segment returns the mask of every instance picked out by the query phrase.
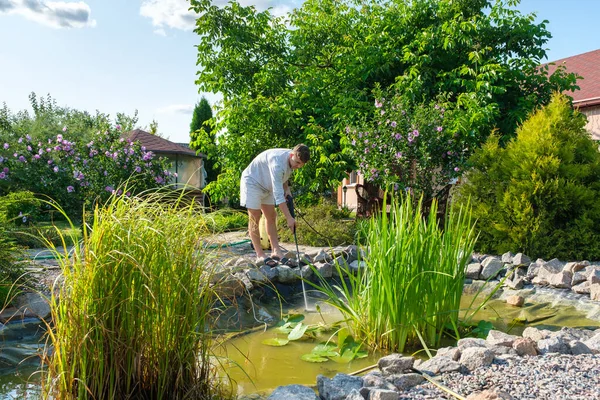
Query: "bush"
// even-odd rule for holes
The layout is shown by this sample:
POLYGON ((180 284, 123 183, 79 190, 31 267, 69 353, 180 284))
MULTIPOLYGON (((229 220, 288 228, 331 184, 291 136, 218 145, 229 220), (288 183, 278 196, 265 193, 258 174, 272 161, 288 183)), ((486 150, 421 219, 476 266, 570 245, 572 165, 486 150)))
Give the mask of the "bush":
POLYGON ((41 201, 35 197, 33 193, 29 191, 16 191, 0 197, 0 218, 14 225, 27 225, 34 221, 39 221, 41 214, 41 201))
POLYGON ((459 190, 458 201, 466 201, 470 196, 474 215, 478 220, 478 227, 480 231, 479 251, 498 253, 509 251, 521 251, 533 257, 569 259, 600 259, 600 154, 597 144, 592 141, 584 127, 586 121, 583 115, 573 110, 565 97, 556 95, 549 104, 530 117, 518 131, 518 136, 501 149, 497 135, 492 135, 482 148, 475 153, 471 160, 473 168, 467 175, 467 181, 459 190))
MULTIPOLYGON (((299 244, 311 246, 335 246, 355 243, 355 239, 357 228, 357 224, 355 220, 346 219, 350 214, 349 210, 339 209, 335 203, 329 200, 321 200, 318 204, 303 210, 296 209, 297 229, 297 236, 299 244)), ((281 215, 278 219, 278 233, 282 242, 294 243, 294 238, 292 233, 287 226, 286 220, 281 215)))
POLYGON ((17 258, 21 255, 18 247, 8 234, 5 223, 0 221, 0 310, 4 308, 9 303, 12 296, 16 293, 14 284, 17 282, 24 271, 21 265, 17 263, 17 258))
POLYGON ((247 228, 248 224, 248 214, 242 211, 230 209, 224 209, 206 215, 206 219, 209 226, 212 226, 212 231, 217 233, 247 228))

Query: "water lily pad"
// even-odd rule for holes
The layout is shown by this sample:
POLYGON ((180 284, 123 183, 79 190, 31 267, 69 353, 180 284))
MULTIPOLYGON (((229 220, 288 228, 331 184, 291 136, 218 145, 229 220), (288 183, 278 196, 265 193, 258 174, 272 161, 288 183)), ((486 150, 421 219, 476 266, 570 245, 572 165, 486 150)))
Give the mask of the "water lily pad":
POLYGON ((306 331, 309 325, 305 325, 300 322, 296 326, 290 333, 289 332, 288 339, 292 341, 300 339, 304 334, 306 331))
POLYGON ((280 347, 285 345, 289 343, 289 340, 285 338, 269 338, 271 339, 266 339, 261 342, 263 344, 276 347, 280 347))
POLYGON ((289 334, 293 329, 295 326, 295 325, 289 322, 288 322, 283 325, 275 329, 280 332, 285 334, 289 334))
POLYGON ((297 323, 303 321, 305 317, 303 314, 291 314, 289 315, 284 317, 284 319, 286 322, 297 323))
POLYGON ((330 357, 330 359, 338 363, 348 363, 354 359, 356 353, 350 349, 346 349, 341 355, 333 357, 330 357))
POLYGON ((328 361, 329 359, 313 353, 309 353, 301 356, 302 360, 315 363, 319 363, 328 361))

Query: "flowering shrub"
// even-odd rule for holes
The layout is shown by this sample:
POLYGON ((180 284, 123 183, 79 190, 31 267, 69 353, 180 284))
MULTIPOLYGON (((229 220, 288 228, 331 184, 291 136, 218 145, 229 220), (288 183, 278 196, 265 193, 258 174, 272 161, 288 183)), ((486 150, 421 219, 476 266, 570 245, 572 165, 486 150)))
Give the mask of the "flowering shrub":
POLYGON ((78 143, 67 138, 68 132, 67 126, 62 129, 64 133, 44 142, 34 140, 28 135, 19 138, 13 143, 4 143, 0 149, 0 194, 18 190, 27 190, 50 197, 57 202, 72 216, 81 216, 82 206, 107 199, 117 187, 128 179, 131 191, 140 191, 167 184, 171 179, 166 159, 158 159, 137 142, 133 143, 120 137, 120 126, 116 127, 97 133, 95 138, 88 143, 78 143))
POLYGON ((390 99, 386 99, 381 91, 376 91, 373 117, 356 128, 346 127, 346 133, 351 149, 359 168, 358 173, 363 175, 366 180, 380 186, 392 185, 395 190, 403 190, 420 193, 424 193, 426 197, 432 196, 435 190, 460 174, 465 160, 466 153, 468 149, 461 133, 453 128, 451 115, 453 111, 449 109, 449 104, 442 99, 430 104, 414 104, 399 95, 393 95, 390 99))

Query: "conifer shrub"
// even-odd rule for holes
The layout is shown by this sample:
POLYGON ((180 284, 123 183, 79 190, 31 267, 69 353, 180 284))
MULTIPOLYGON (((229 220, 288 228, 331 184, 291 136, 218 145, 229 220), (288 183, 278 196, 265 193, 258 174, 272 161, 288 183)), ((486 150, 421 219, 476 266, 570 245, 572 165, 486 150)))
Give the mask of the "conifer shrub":
POLYGON ((499 137, 493 134, 481 148, 471 158, 472 169, 466 174, 466 182, 458 191, 457 202, 465 202, 470 198, 479 231, 478 250, 499 254, 508 251, 521 251, 530 256, 547 259, 555 257, 564 260, 600 259, 600 153, 598 147, 584 128, 586 121, 582 114, 573 110, 567 98, 556 94, 549 104, 530 116, 517 131, 517 136, 503 148, 499 145, 499 137))

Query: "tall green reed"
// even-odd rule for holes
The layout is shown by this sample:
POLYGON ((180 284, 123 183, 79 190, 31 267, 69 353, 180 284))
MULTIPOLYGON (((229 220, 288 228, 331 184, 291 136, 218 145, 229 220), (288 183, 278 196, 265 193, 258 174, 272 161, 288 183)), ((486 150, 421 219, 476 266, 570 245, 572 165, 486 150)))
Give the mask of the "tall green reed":
POLYGON ((51 305, 54 327, 48 333, 54 351, 46 357, 47 368, 43 382, 44 396, 59 399, 202 399, 225 398, 227 394, 215 379, 215 365, 211 361, 212 344, 209 315, 215 306, 215 297, 209 285, 210 270, 200 240, 209 230, 202 215, 194 204, 184 204, 181 199, 154 192, 138 197, 113 196, 103 207, 96 207, 83 225, 83 238, 80 248, 68 256, 60 257, 64 282, 51 297, 51 305))
POLYGON ((383 213, 371 219, 366 229, 366 267, 357 274, 350 272, 348 268, 338 266, 342 279, 339 285, 333 286, 321 281, 317 288, 329 296, 327 301, 341 311, 355 336, 363 340, 372 347, 402 352, 406 346, 439 346, 444 331, 449 325, 457 331, 460 303, 465 275, 465 268, 470 259, 476 239, 474 227, 468 208, 452 208, 445 217, 444 230, 436 220, 437 204, 433 203, 428 217, 424 218, 421 212, 421 201, 416 202, 409 195, 399 200, 392 199, 389 213, 383 213))

